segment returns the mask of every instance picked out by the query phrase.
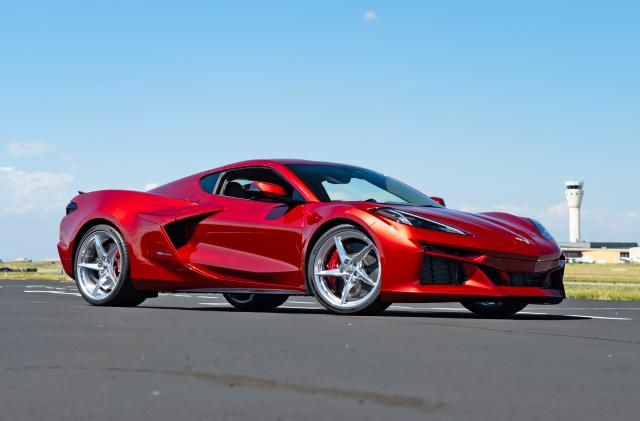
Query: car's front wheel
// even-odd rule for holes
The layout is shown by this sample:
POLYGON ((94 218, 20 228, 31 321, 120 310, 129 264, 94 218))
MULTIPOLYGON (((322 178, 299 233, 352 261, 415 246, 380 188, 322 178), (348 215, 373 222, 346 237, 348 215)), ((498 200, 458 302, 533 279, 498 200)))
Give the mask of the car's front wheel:
POLYGON ((84 299, 92 305, 105 306, 135 306, 143 302, 146 298, 150 297, 151 293, 134 289, 129 276, 129 257, 125 241, 120 233, 114 228, 108 225, 96 225, 88 230, 82 238, 76 251, 74 273, 77 286, 84 299))
POLYGON ((374 242, 362 231, 351 225, 340 225, 329 230, 320 237, 312 248, 307 266, 308 283, 314 295, 323 306, 334 312, 344 314, 373 314, 383 311, 392 304, 383 302, 379 298, 381 286, 381 265, 379 252, 374 242))
POLYGON ((288 295, 263 294, 243 293, 226 293, 222 295, 231 305, 240 310, 247 311, 268 311, 273 310, 283 304, 288 299, 288 295))
POLYGON ((525 308, 528 304, 518 301, 484 300, 486 301, 468 301, 460 302, 463 306, 475 314, 484 317, 505 317, 513 315, 525 308))

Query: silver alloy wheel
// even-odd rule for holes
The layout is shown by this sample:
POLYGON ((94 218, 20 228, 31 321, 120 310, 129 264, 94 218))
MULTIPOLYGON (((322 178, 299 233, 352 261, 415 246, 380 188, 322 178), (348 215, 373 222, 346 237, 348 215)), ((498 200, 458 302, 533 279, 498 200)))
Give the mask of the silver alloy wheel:
POLYGON ((496 307, 502 304, 500 302, 492 301, 477 301, 476 303, 479 305, 486 307, 496 307))
POLYGON ((252 302, 254 300, 255 294, 249 293, 229 293, 228 296, 239 304, 248 304, 252 302))
POLYGON ((116 288, 122 277, 122 252, 121 247, 115 237, 110 233, 106 231, 95 231, 91 237, 87 237, 81 245, 78 254, 76 261, 76 271, 78 280, 78 284, 85 296, 97 301, 102 301, 108 298, 116 288))
POLYGON ((313 280, 315 288, 323 300, 337 308, 347 310, 365 307, 377 299, 380 288, 381 265, 379 255, 376 247, 372 240, 360 231, 353 229, 339 232, 328 238, 320 245, 313 264, 313 280), (336 254, 339 262, 334 262, 333 267, 329 267, 336 254))

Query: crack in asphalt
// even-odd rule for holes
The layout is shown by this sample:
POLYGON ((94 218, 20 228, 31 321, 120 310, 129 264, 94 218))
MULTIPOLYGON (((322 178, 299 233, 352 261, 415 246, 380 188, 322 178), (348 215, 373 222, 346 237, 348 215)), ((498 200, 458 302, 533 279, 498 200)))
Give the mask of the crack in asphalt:
POLYGON ((443 323, 413 320, 402 320, 403 323, 409 323, 423 325, 430 325, 442 327, 449 327, 493 332, 508 333, 514 333, 536 335, 554 337, 570 338, 574 339, 589 340, 593 340, 607 342, 620 343, 634 345, 640 345, 640 341, 636 341, 611 338, 605 338, 592 336, 572 335, 546 332, 532 331, 511 329, 493 328, 478 326, 467 326, 443 323))
POLYGON ((426 413, 444 410, 449 406, 442 402, 434 402, 426 399, 413 396, 354 390, 286 382, 244 375, 178 370, 146 369, 107 367, 73 367, 51 366, 25 366, 21 367, 6 367, 2 369, 7 371, 38 370, 70 370, 93 371, 103 371, 116 373, 153 374, 195 379, 218 385, 223 385, 229 387, 250 387, 269 390, 277 390, 310 395, 318 395, 327 397, 351 400, 361 404, 369 402, 388 407, 410 409, 426 413))

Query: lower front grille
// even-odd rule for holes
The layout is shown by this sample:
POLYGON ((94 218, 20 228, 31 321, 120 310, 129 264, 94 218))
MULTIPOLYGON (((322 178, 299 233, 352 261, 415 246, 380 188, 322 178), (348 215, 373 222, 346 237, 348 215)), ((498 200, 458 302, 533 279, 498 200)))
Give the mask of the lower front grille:
POLYGON ((480 268, 494 285, 503 286, 537 287, 542 288, 546 288, 550 287, 549 283, 546 279, 550 279, 551 284, 554 284, 554 279, 560 277, 561 282, 562 273, 558 271, 551 273, 550 278, 547 273, 512 272, 508 272, 487 266, 481 266, 480 268))
POLYGON ((547 273, 529 273, 513 272, 509 272, 509 278, 511 286, 541 287, 545 287, 545 282, 547 278, 547 273))
POLYGON ((467 276, 462 262, 455 260, 433 255, 424 254, 424 256, 420 272, 420 283, 426 285, 460 285, 467 281, 467 276))

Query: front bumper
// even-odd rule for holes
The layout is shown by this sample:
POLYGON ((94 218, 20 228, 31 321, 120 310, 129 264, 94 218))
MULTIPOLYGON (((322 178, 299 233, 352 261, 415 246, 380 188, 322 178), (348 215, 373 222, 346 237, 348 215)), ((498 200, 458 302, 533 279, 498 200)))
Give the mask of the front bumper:
POLYGON ((444 302, 487 299, 515 299, 531 303, 556 304, 566 298, 563 283, 565 261, 562 255, 541 257, 535 260, 528 256, 521 258, 517 256, 505 257, 494 256, 475 251, 423 243, 417 244, 413 243, 410 251, 403 247, 395 247, 385 256, 386 268, 383 264, 383 286, 381 292, 381 300, 389 302, 444 302))

